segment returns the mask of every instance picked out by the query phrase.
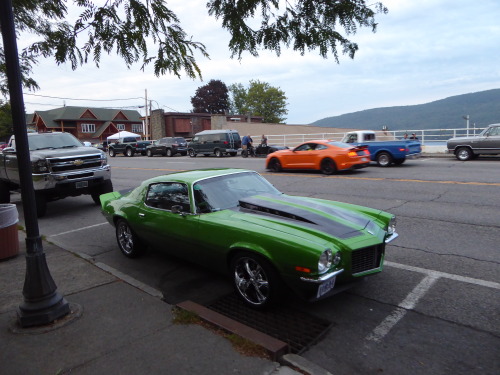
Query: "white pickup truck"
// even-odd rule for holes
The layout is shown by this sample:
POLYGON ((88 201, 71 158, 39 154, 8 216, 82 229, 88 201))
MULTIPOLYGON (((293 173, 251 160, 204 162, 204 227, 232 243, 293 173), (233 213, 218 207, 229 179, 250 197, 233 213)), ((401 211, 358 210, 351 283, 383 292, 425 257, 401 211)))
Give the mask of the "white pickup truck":
MULTIPOLYGON (((62 132, 53 133, 29 133, 28 138, 37 213, 38 217, 45 216, 47 202, 71 196, 77 196, 89 193, 96 204, 100 204, 99 195, 113 191, 111 179, 111 168, 108 164, 106 154, 100 150, 92 147, 86 147, 71 134, 62 132)), ((10 192, 19 189, 20 185, 19 170, 16 149, 15 139, 12 135, 7 147, 0 152, 0 203, 10 203, 10 192)))

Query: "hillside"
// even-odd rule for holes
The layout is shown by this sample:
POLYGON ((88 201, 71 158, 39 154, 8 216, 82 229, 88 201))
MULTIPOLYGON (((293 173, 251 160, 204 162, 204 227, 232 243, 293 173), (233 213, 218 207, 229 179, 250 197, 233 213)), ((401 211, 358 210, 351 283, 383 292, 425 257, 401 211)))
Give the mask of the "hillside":
POLYGON ((316 121, 310 125, 326 127, 370 129, 381 129, 385 125, 391 130, 424 129, 464 128, 466 123, 462 116, 470 115, 470 126, 483 127, 489 124, 500 122, 500 89, 494 89, 485 91, 454 96, 428 103, 419 105, 389 107, 372 109, 326 118, 316 121))

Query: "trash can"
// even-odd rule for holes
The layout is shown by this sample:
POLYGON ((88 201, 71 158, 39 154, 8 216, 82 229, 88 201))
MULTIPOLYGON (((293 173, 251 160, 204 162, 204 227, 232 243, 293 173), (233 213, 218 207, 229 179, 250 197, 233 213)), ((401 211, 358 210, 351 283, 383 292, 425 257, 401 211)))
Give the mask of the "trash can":
POLYGON ((18 212, 15 204, 0 204, 0 260, 6 259, 19 255, 19 241, 17 224, 18 222, 18 212))

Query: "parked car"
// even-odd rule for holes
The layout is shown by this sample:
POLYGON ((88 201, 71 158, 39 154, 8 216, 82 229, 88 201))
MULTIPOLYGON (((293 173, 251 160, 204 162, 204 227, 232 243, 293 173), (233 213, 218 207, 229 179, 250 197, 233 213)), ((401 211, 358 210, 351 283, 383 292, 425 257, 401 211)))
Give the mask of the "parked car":
POLYGON ((146 155, 146 148, 151 142, 149 141, 139 140, 135 137, 125 137, 122 139, 118 139, 108 144, 108 152, 111 157, 115 157, 117 154, 121 153, 129 157, 133 157, 136 153, 140 153, 142 156, 146 155))
POLYGON ((241 169, 206 169, 181 172, 160 176, 144 181, 140 186, 128 192, 114 192, 101 196, 102 213, 115 228, 118 246, 124 255, 131 258, 139 256, 147 245, 228 274, 232 277, 237 292, 247 305, 260 308, 276 302, 283 294, 285 284, 305 300, 314 301, 336 293, 336 284, 356 280, 382 271, 386 244, 396 238, 394 215, 375 209, 315 198, 290 196, 283 194, 255 171, 241 169))
POLYGON ((452 138, 447 141, 447 152, 455 155, 458 160, 465 161, 476 158, 480 155, 496 155, 500 154, 500 123, 498 124, 491 124, 478 135, 467 137, 458 137, 452 138))
POLYGON ((249 154, 250 154, 257 157, 266 157, 267 155, 280 150, 284 150, 289 149, 289 148, 285 146, 273 145, 266 145, 260 144, 256 147, 252 147, 250 151, 246 150, 242 150, 241 155, 241 156, 245 158, 249 156, 249 154))
POLYGON ((198 153, 207 156, 214 155, 218 157, 221 157, 225 155, 236 156, 241 149, 241 139, 237 130, 206 130, 195 134, 195 135, 188 145, 188 153, 190 157, 196 157, 198 153))
POLYGON ((376 162, 381 167, 388 167, 392 165, 402 165, 407 159, 419 157, 422 151, 421 144, 417 139, 380 141, 376 139, 376 132, 369 130, 365 130, 361 131, 354 131, 346 133, 342 141, 343 142, 355 145, 365 145, 370 153, 371 160, 376 162))
POLYGON ((187 155, 187 141, 182 137, 165 137, 158 140, 156 140, 150 145, 146 146, 146 154, 149 158, 155 155, 161 155, 170 157, 175 155, 180 154, 184 156, 187 155))
POLYGON ((316 140, 306 142, 292 149, 276 151, 268 155, 266 161, 266 168, 278 173, 284 169, 307 170, 319 170, 323 173, 329 175, 339 171, 357 169, 367 167, 370 161, 370 155, 366 147, 362 146, 355 146, 340 142, 329 140, 316 140))

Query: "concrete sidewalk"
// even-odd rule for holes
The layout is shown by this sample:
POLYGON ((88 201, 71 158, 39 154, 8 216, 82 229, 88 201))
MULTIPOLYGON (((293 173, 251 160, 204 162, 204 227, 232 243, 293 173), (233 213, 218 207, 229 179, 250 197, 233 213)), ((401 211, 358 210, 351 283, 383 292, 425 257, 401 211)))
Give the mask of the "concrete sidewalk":
POLYGON ((16 309, 23 301, 22 292, 26 269, 24 232, 19 231, 20 252, 18 256, 0 261, 0 374, 37 374, 118 374, 122 375, 131 374, 218 374, 222 375, 249 374, 289 375, 306 373, 315 374, 328 374, 324 370, 296 355, 285 355, 282 363, 294 365, 288 366, 263 358, 245 356, 237 352, 228 340, 199 325, 180 325, 173 322, 172 306, 162 301, 159 292, 99 264, 94 264, 92 259, 43 241, 48 267, 59 291, 70 304, 71 311, 70 315, 50 325, 32 328, 22 328, 17 324, 16 309))

